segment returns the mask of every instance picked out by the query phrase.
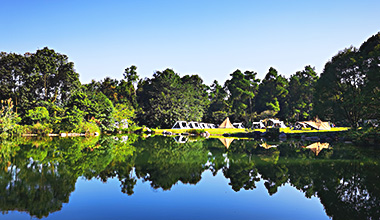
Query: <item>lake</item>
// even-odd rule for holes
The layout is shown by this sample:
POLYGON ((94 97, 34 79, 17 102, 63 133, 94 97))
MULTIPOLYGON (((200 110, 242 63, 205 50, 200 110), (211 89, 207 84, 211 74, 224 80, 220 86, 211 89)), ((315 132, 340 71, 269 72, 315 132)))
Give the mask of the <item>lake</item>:
POLYGON ((2 140, 0 146, 0 199, 1 219, 251 219, 380 219, 380 147, 360 147, 339 142, 327 143, 292 140, 281 142, 268 142, 264 140, 243 140, 228 138, 193 139, 186 137, 166 137, 162 136, 148 137, 130 135, 126 136, 108 136, 88 138, 55 138, 2 140))

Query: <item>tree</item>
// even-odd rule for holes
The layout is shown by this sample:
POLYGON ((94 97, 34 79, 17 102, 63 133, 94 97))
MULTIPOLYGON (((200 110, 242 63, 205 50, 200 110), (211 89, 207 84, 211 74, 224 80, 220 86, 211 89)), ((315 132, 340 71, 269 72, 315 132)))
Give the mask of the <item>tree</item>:
POLYGON ((365 117, 365 109, 366 105, 365 98, 363 91, 366 76, 361 67, 360 62, 360 57, 356 48, 350 47, 340 52, 332 58, 332 60, 327 63, 316 86, 316 114, 320 117, 327 120, 340 121, 346 120, 352 127, 357 127, 359 120, 365 117))
POLYGON ((233 77, 225 82, 225 86, 229 93, 228 102, 231 107, 231 111, 233 115, 233 120, 240 120, 244 119, 247 122, 251 121, 255 110, 255 98, 257 94, 260 80, 256 79, 257 72, 249 71, 245 71, 243 74, 240 70, 236 70, 229 76, 233 77))
POLYGON ((227 93, 224 89, 218 82, 219 81, 215 80, 211 86, 209 96, 209 104, 206 112, 204 116, 204 121, 209 122, 213 122, 219 124, 223 122, 228 115, 227 110, 228 112, 227 97, 227 93))
POLYGON ((21 118, 19 118, 17 114, 13 110, 13 104, 12 99, 7 99, 9 100, 1 100, 0 105, 0 137, 5 136, 12 134, 18 122, 20 122, 21 118))
POLYGON ((82 121, 82 117, 88 121, 95 120, 99 126, 103 131, 113 130, 114 117, 113 119, 115 109, 112 103, 102 92, 98 92, 89 90, 82 88, 82 89, 73 94, 67 104, 66 119, 64 122, 68 123, 67 119, 76 124, 82 121))
POLYGON ((124 80, 121 80, 119 86, 120 88, 121 86, 122 90, 119 90, 120 94, 124 94, 124 97, 132 104, 134 108, 137 108, 137 101, 135 85, 139 79, 139 77, 136 71, 137 69, 137 67, 133 65, 125 69, 124 76, 124 80))
POLYGON ((257 112, 260 113, 264 111, 269 110, 279 113, 282 107, 284 111, 285 100, 287 93, 288 95, 288 91, 286 88, 288 83, 286 78, 283 77, 276 72, 278 71, 271 67, 262 82, 259 86, 257 98, 256 100, 257 112))
POLYGON ((152 79, 146 79, 139 82, 137 94, 139 106, 142 108, 138 115, 139 122, 152 127, 171 127, 177 120, 192 120, 199 121, 202 119, 207 99, 206 86, 202 84, 202 79, 197 76, 185 76, 182 78, 171 69, 167 69, 162 72, 158 71, 155 72, 152 79))
POLYGON ((378 33, 369 38, 366 42, 363 43, 359 49, 359 53, 361 57, 361 63, 363 66, 363 70, 366 74, 365 85, 363 89, 365 98, 367 119, 376 119, 380 120, 380 111, 379 113, 380 105, 380 31, 378 33))
POLYGON ((23 83, 22 79, 24 74, 25 64, 26 61, 24 56, 12 53, 8 54, 4 52, 0 52, 0 100, 3 100, 11 98, 15 103, 16 107, 16 113, 20 97, 20 89, 23 83))
POLYGON ((12 98, 15 102, 16 109, 22 117, 26 114, 27 110, 37 107, 39 102, 44 101, 55 103, 56 105, 63 106, 74 91, 78 89, 80 85, 78 73, 75 72, 73 63, 68 61, 68 56, 58 53, 46 47, 41 50, 37 50, 36 53, 27 53, 23 56, 11 53, 12 54, 1 53, 0 58, 0 98, 5 99, 12 98))
POLYGON ((288 108, 287 117, 293 121, 305 120, 309 119, 312 112, 313 106, 313 98, 315 90, 315 85, 318 79, 317 72, 316 74, 315 69, 309 66, 305 66, 304 71, 299 71, 295 74, 290 77, 288 89, 289 93, 288 92, 287 100, 288 108))

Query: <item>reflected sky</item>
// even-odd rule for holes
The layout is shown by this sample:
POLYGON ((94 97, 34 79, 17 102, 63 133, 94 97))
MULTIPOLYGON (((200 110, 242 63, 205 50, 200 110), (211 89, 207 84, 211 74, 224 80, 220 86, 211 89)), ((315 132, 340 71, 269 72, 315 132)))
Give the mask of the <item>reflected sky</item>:
MULTIPOLYGON (((50 214, 47 219, 328 219, 318 198, 314 197, 310 199, 304 197, 303 193, 288 184, 280 188, 275 195, 269 196, 262 180, 257 184, 256 190, 242 190, 235 193, 228 184, 229 180, 220 172, 214 177, 209 170, 202 173, 202 180, 196 185, 178 183, 169 191, 151 189, 150 183, 139 180, 135 188, 135 192, 131 197, 120 192, 120 182, 116 179, 109 179, 106 184, 94 179, 90 181, 80 178, 76 184, 76 189, 71 195, 69 204, 64 204, 61 211, 50 214)), ((15 213, 6 217, 21 219, 29 219, 29 215, 21 216, 15 213)))

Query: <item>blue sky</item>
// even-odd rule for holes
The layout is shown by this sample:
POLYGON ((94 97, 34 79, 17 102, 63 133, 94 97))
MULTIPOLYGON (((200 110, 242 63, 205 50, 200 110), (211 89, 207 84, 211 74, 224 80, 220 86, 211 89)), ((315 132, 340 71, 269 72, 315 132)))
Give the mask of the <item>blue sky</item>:
POLYGON ((46 46, 60 53, 65 54, 73 61, 83 83, 89 82, 93 79, 100 80, 108 76, 114 78, 121 79, 125 68, 136 64, 138 73, 141 77, 152 77, 153 71, 171 68, 182 76, 186 74, 199 74, 209 86, 215 78, 222 84, 235 69, 256 71, 260 80, 264 77, 270 67, 274 67, 283 75, 287 77, 302 69, 307 65, 315 66, 318 73, 322 71, 326 62, 340 50, 352 45, 357 47, 372 35, 380 31, 380 0, 342 1, 297 1, 293 0, 273 1, 254 1, 196 0, 106 1, 36 0, 30 1, 0 0, 0 51, 20 53, 33 52, 46 46))

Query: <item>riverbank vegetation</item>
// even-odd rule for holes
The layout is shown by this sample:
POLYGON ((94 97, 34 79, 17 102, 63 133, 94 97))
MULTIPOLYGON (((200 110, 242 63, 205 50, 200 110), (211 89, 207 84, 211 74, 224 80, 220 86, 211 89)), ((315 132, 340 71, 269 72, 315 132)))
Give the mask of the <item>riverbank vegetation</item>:
MULTIPOLYGON (((178 120, 220 123, 228 116, 234 121, 244 122, 248 128, 253 121, 269 117, 276 117, 288 123, 293 123, 299 120, 308 120, 318 116, 321 120, 334 122, 336 125, 356 128, 370 121, 378 123, 380 118, 380 37, 380 32, 371 37, 358 48, 350 47, 338 52, 326 65, 319 77, 314 68, 309 65, 287 78, 271 67, 263 79, 257 78, 257 73, 250 70, 242 71, 238 69, 230 74, 230 78, 222 85, 216 80, 208 87, 199 75, 187 75, 181 76, 172 69, 155 72, 151 78, 139 78, 137 71, 137 67, 133 65, 125 69, 122 79, 113 79, 107 77, 99 81, 94 80, 87 84, 82 84, 72 62, 66 56, 46 47, 33 53, 20 54, 0 52, 0 98, 1 102, 0 119, 0 132, 2 136, 14 135, 24 133, 34 133, 43 134, 68 132, 85 133, 126 131, 126 124, 129 130, 143 125, 153 128, 169 128, 178 120)), ((377 134, 379 129, 373 129, 377 134)))

